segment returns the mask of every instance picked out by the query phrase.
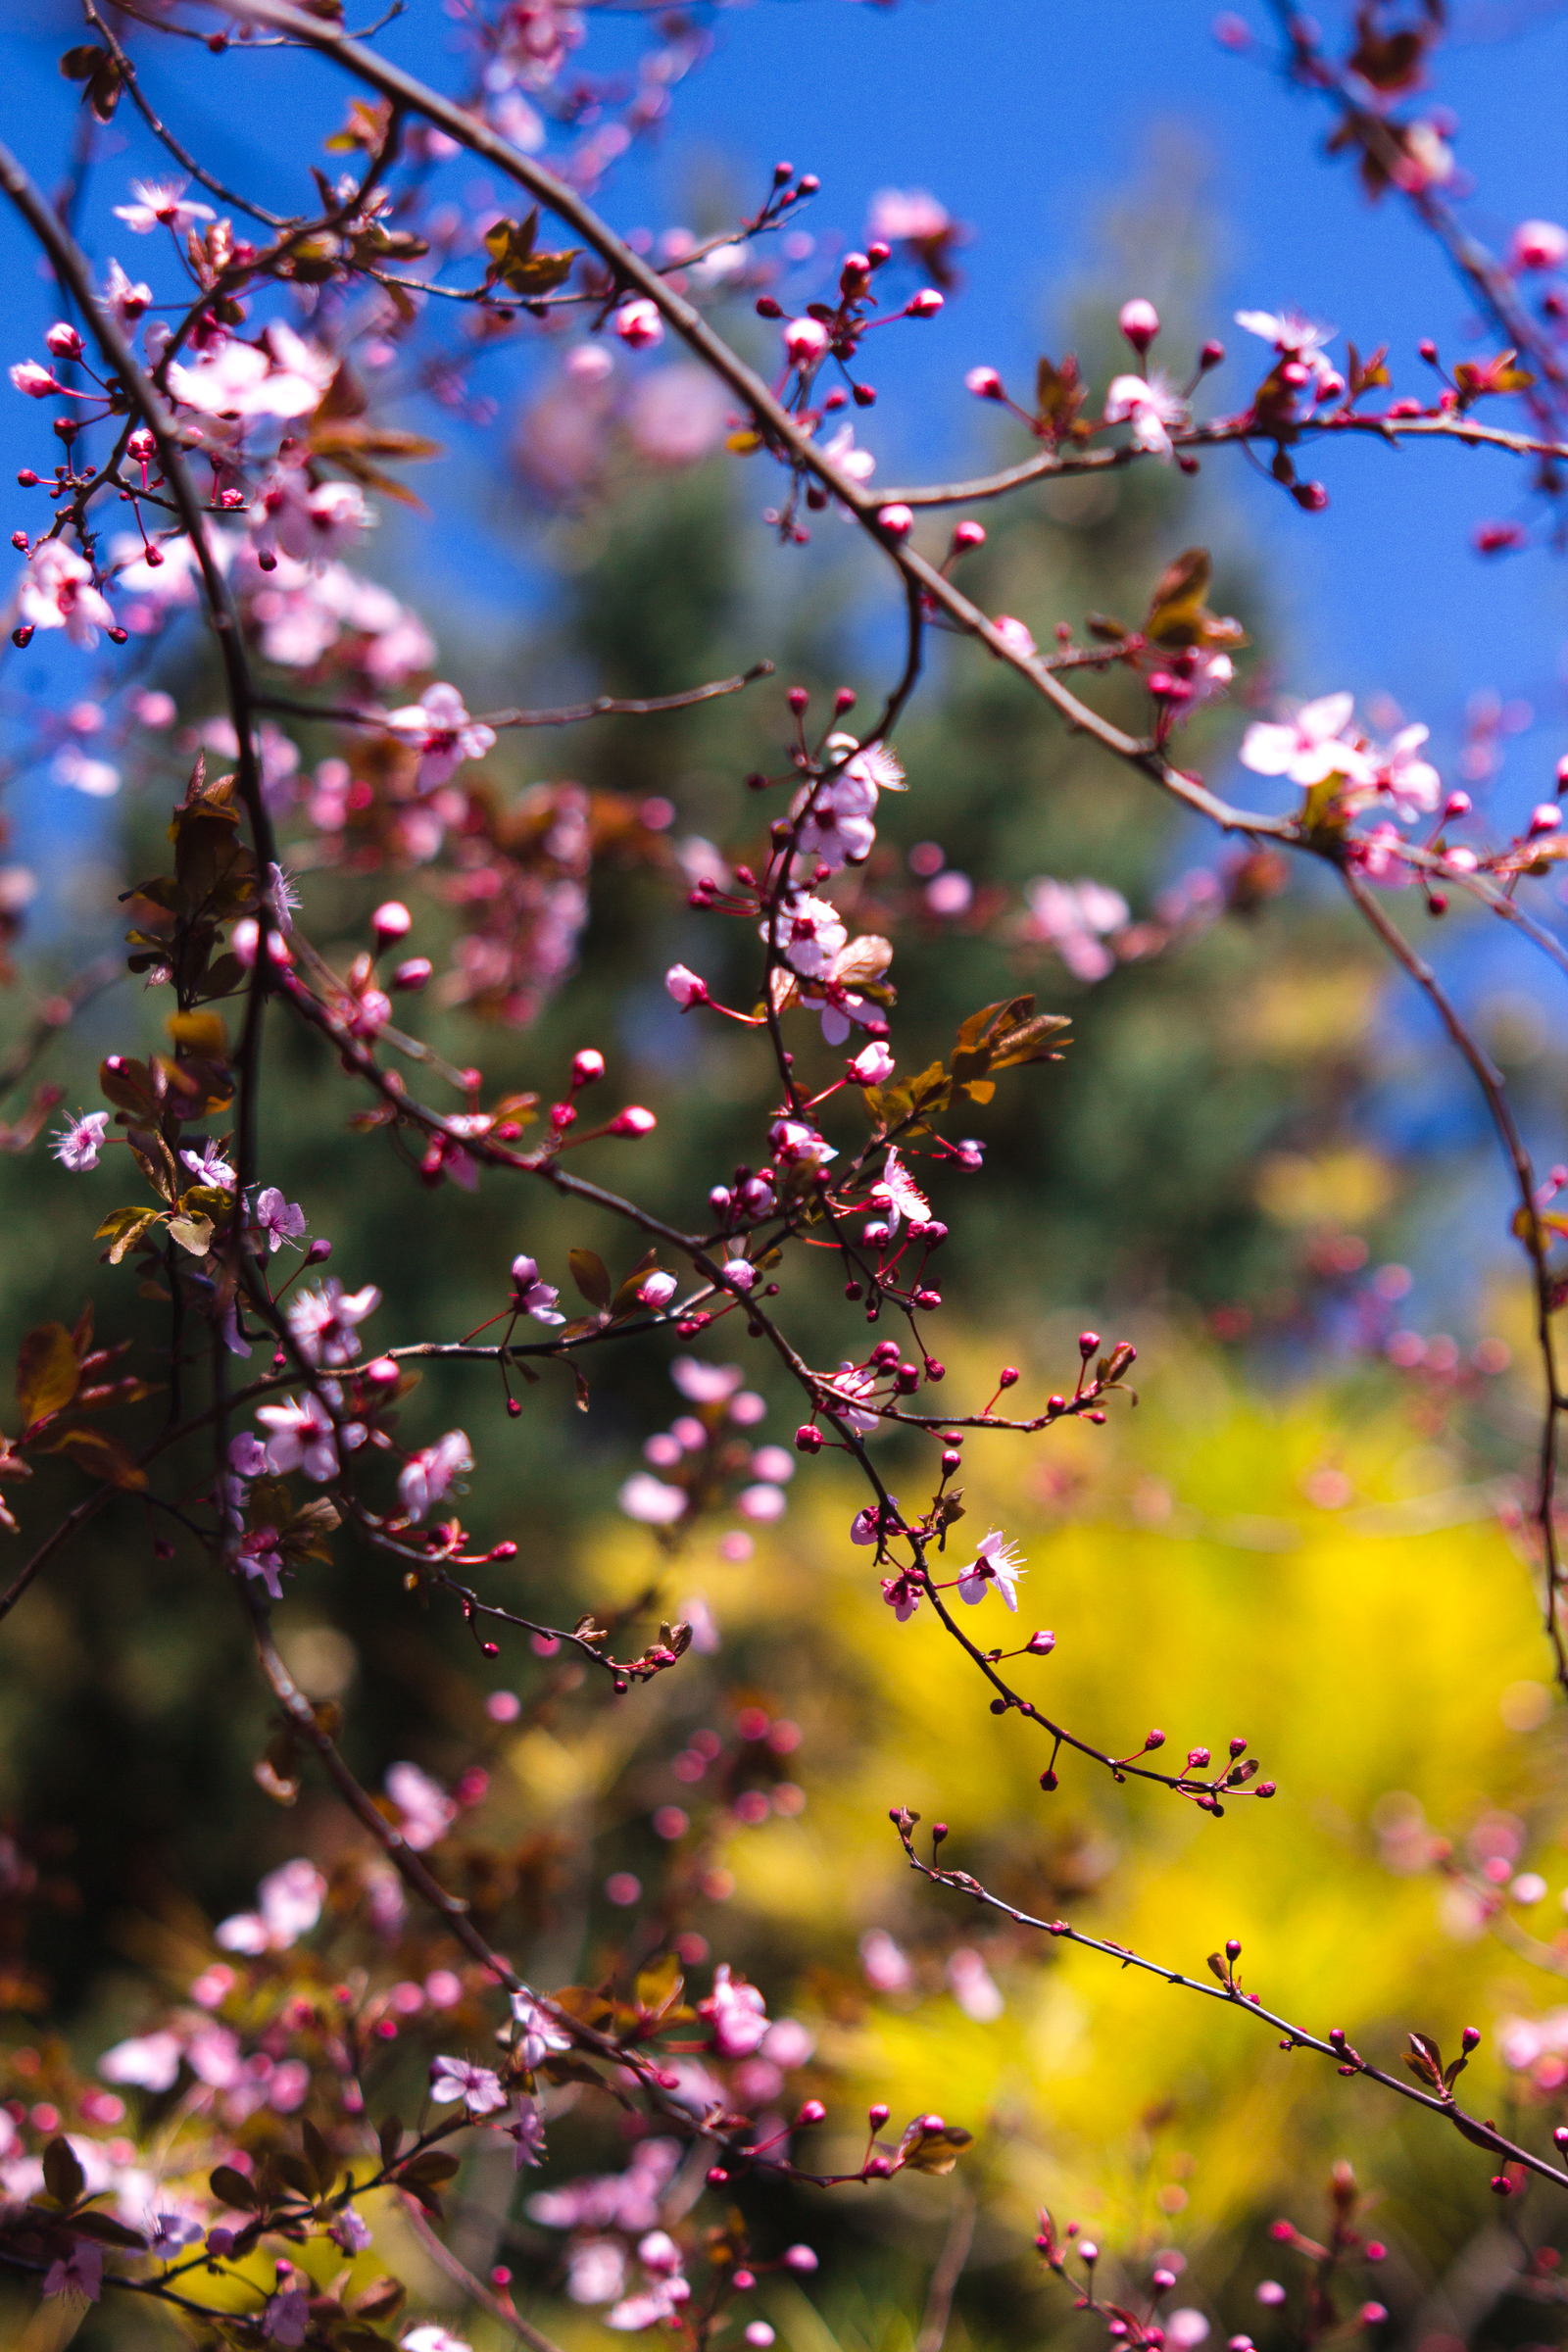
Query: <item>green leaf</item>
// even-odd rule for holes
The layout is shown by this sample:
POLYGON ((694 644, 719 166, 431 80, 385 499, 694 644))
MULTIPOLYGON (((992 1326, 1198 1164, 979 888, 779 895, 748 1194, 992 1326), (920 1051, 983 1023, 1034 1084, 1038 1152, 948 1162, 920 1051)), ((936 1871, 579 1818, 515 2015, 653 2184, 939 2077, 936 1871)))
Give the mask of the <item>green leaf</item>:
POLYGON ((532 297, 552 292, 569 277, 580 247, 537 254, 533 248, 541 217, 536 206, 521 223, 502 219, 485 234, 484 243, 490 258, 490 276, 521 296, 532 297))
POLYGON ((182 1248, 195 1256, 204 1256, 209 1250, 214 1229, 212 1220, 204 1215, 189 1216, 175 1215, 170 1219, 169 1230, 172 1239, 182 1248))
POLYGON ((568 1263, 573 1280, 580 1293, 590 1305, 601 1311, 608 1310, 612 1302, 612 1287, 610 1275, 603 1261, 594 1251, 584 1249, 573 1249, 568 1251, 568 1263))

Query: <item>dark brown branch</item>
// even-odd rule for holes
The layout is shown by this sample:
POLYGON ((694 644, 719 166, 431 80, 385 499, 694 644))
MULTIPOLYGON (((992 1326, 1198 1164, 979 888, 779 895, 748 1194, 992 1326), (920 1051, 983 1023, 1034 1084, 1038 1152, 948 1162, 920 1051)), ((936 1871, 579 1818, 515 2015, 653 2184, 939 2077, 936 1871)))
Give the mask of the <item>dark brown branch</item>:
MULTIPOLYGON (((475 722, 496 729, 561 727, 610 715, 643 716, 682 710, 734 694, 758 680, 774 674, 775 663, 763 658, 743 673, 662 697, 631 699, 599 696, 585 703, 549 710, 526 710, 514 708, 475 715, 475 722)), ((257 696, 257 709, 297 717, 386 730, 385 714, 349 706, 315 706, 284 697, 257 696)))

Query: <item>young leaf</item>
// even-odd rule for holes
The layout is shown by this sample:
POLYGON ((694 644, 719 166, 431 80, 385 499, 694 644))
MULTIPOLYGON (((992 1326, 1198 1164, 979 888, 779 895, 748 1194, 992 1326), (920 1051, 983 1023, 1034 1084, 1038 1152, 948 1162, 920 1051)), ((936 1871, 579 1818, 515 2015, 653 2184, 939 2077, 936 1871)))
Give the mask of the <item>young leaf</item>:
POLYGON ((69 2141, 63 2134, 58 2134, 50 2140, 43 2153, 42 2164, 45 2188, 58 2204, 68 2210, 74 2206, 83 2193, 86 2185, 85 2174, 69 2141))
POLYGON ((52 1323, 34 1328, 22 1341, 17 1363, 16 1392, 24 1429, 43 1417, 61 1410, 74 1396, 80 1378, 79 1360, 70 1333, 62 1324, 52 1323))
POLYGON ((601 1312, 608 1309, 612 1303, 612 1286, 608 1270, 596 1252, 585 1249, 573 1249, 568 1251, 568 1264, 575 1285, 589 1304, 601 1312))

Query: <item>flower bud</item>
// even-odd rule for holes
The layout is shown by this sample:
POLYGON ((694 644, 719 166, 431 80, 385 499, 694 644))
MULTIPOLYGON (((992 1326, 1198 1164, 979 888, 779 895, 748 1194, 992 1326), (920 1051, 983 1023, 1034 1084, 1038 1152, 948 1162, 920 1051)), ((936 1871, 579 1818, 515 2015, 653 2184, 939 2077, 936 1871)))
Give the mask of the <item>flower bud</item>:
POLYGON ((809 692, 806 687, 797 685, 789 689, 787 699, 790 710, 798 716, 803 715, 808 708, 809 701, 809 692))
POLYGON ((1562 822, 1562 810, 1554 804, 1541 804, 1533 810, 1528 833, 1534 837, 1558 830, 1562 822))
POLYGON ((679 1284, 674 1274, 664 1271, 658 1271, 649 1276, 639 1290, 638 1297, 643 1304, 656 1311, 663 1309, 673 1299, 679 1284))
POLYGON ((80 356, 83 348, 81 337, 74 326, 65 321, 59 321, 52 325, 45 334, 44 341, 51 354, 59 358, 74 359, 80 356))
POLYGON ((596 1082, 604 1074, 605 1062, 603 1054, 595 1049, 582 1049, 573 1057, 571 1072, 571 1083, 574 1089, 596 1082))
POLYGON ((797 2127, 802 2128, 812 2126, 820 2123, 824 2120, 826 2112, 825 2106, 819 2099, 811 2098, 804 2102, 798 2113, 796 2120, 797 2127))
POLYGON ((666 971, 664 982, 667 993, 682 1010, 711 1002, 706 981, 683 964, 677 963, 666 971))
POLYGON ((659 1122, 652 1111, 640 1104, 624 1107, 610 1124, 609 1132, 619 1136, 641 1137, 653 1132, 659 1122))
POLYGON ((926 287, 916 292, 906 305, 905 315, 913 318, 931 318, 945 307, 945 297, 936 288, 926 287))
POLYGON ((390 985, 399 991, 414 992, 422 989, 431 977, 434 966, 429 958, 420 956, 407 959, 396 966, 392 973, 390 985))
POLYGON ((1206 372, 1223 363, 1225 356, 1225 347, 1214 339, 1206 339, 1200 348, 1199 356, 1199 367, 1200 371, 1206 372))
POLYGON ((612 316, 611 322, 614 332, 632 349, 638 350, 655 347, 662 341, 664 331, 663 322, 656 304, 650 298, 637 298, 622 305, 612 316))
POLYGON ((952 537, 952 545, 955 553, 965 552, 984 544, 987 536, 984 526, 975 521, 966 519, 956 525, 952 537))
POLYGON ((782 307, 773 296, 763 294, 757 299, 755 309, 758 316, 770 320, 779 318, 783 316, 782 307))
POLYGON ((797 1449, 808 1454, 813 1454, 820 1451, 823 1442, 820 1431, 808 1424, 797 1428, 794 1442, 797 1449))
POLYGON ((885 2154, 877 2153, 869 2159, 864 2169, 866 2178, 885 2179, 891 2175, 892 2167, 890 2159, 885 2154))
POLYGON ((1145 354, 1160 331, 1160 320, 1152 304, 1144 298, 1134 298, 1125 303, 1119 311, 1118 323, 1121 333, 1140 355, 1145 354))
POLYGON ((1155 1728, 1146 1734, 1144 1744, 1146 1752, 1156 1750, 1165 1744, 1166 1736, 1162 1730, 1155 1728))
POLYGON ((1004 1366, 998 1376, 998 1389, 1006 1390, 1017 1384, 1021 1377, 1020 1370, 1011 1366, 1004 1366))
POLYGON ((848 1064, 848 1074, 853 1081, 861 1086, 871 1086, 884 1084, 895 1068, 895 1058, 884 1042, 873 1041, 862 1049, 848 1064))
POLYGON ((782 2258, 783 2267, 791 2271, 804 2274, 815 2272, 818 2267, 818 2257, 809 2246, 800 2243, 787 2248, 782 2258))
POLYGON ((887 2123, 890 2113, 888 2105, 879 2102, 872 2105, 868 2111, 868 2122, 872 2132, 878 2131, 887 2123))
POLYGON ((1038 1630, 1032 1634, 1024 1647, 1029 1654, 1040 1655, 1050 1654, 1054 1648, 1056 1639, 1053 1631, 1045 1630, 1038 1630))
POLYGON ((377 907, 372 917, 372 927, 378 946, 384 946, 405 937, 412 927, 412 917, 407 906, 400 902, 388 901, 377 907))
POLYGON ((725 2168, 716 2165, 710 2168, 706 2177, 709 2185, 716 2187, 724 2184, 729 2180, 729 2174, 725 2168))
POLYGON ((1463 2029, 1461 2039, 1461 2047, 1466 2056, 1472 2053, 1479 2044, 1482 2038, 1481 2031, 1471 2025, 1463 2029))
POLYGON ((1085 1331, 1079 1335, 1078 1343, 1081 1356, 1086 1360, 1098 1350, 1101 1345, 1100 1335, 1092 1331, 1085 1331))
POLYGON ((906 538, 912 529, 914 516, 911 510, 904 504, 892 504, 879 510, 876 517, 878 524, 888 535, 897 539, 906 538))
POLYGON ((317 1237, 310 1244, 305 1256, 306 1265, 322 1263, 329 1258, 332 1252, 332 1245, 329 1239, 322 1237, 317 1237))
POLYGON ((831 340, 828 330, 817 320, 808 318, 790 319, 783 329, 783 340, 788 363, 799 368, 808 368, 819 362, 827 353, 831 340))

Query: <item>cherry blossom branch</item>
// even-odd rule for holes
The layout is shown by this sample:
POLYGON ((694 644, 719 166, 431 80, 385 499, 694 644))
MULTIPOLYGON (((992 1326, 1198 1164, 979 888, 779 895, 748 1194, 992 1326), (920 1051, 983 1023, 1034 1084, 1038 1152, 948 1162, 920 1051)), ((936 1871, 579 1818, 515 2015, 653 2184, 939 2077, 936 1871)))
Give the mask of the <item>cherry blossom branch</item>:
POLYGON ((1361 2078, 1451 2123, 1464 2138, 1506 2163, 1516 2164, 1567 2190, 1568 2174, 1458 2106, 1451 2095, 1440 2096, 1363 2060, 1338 2028, 1322 2038, 1264 2006, 1256 1995, 1243 1992, 1234 1977, 1241 1946, 1227 1947, 1227 1982, 1206 1983, 1110 1940, 1087 1935, 1064 1920, 1042 1920, 995 1895, 967 1872, 943 1870, 921 1860, 913 1848, 912 1832, 920 1817, 904 1807, 889 1812, 910 1868, 928 1882, 965 1895, 1015 1923, 1113 1959, 1123 1968, 1146 1972, 1176 1987, 1218 2001, 1276 2030, 1285 2049, 1304 2048, 1334 2061, 1343 2075, 1361 2078))
POLYGON ((154 112, 143 91, 131 58, 93 0, 82 0, 84 19, 101 35, 117 69, 120 81, 150 130, 184 172, 221 201, 277 231, 290 227, 289 220, 235 193, 212 175, 197 162, 154 112))
MULTIPOLYGON (((544 710, 509 709, 475 715, 472 723, 486 725, 494 730, 566 726, 605 716, 643 716, 683 710, 729 696, 775 672, 775 663, 764 657, 742 673, 661 697, 630 699, 602 695, 577 705, 544 710)), ((387 724, 384 714, 353 706, 318 706, 283 697, 258 694, 255 707, 265 711, 383 731, 387 724)))
POLYGON ((1533 1166, 1504 1093, 1503 1080, 1466 1027, 1430 966, 1417 955, 1352 866, 1341 864, 1341 877, 1349 898, 1388 951, 1428 998, 1451 1041, 1479 1084, 1520 1195, 1519 1230, 1532 1261, 1536 1301, 1536 1340, 1543 1370, 1544 1393, 1534 1517, 1541 1534, 1544 1579, 1544 1630, 1551 1647, 1555 1679, 1568 1693, 1568 1644, 1564 1639, 1559 1604, 1564 1576, 1555 1519, 1559 1418, 1568 1405, 1562 1392, 1551 1321, 1553 1303, 1546 1239, 1538 1215, 1533 1166))

